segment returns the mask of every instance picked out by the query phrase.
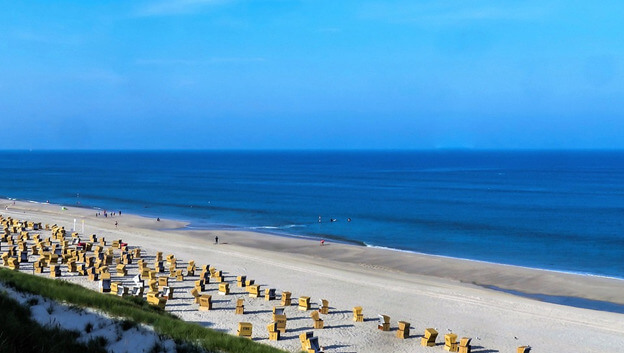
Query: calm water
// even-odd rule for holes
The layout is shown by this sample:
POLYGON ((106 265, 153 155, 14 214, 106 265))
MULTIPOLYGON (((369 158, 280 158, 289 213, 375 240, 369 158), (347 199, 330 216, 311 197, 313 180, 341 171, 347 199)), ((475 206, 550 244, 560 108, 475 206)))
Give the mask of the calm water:
POLYGON ((196 228, 241 228, 349 241, 368 245, 533 267, 619 277, 624 278, 624 152, 523 152, 432 151, 428 152, 0 152, 0 196, 91 207, 187 220, 196 228))

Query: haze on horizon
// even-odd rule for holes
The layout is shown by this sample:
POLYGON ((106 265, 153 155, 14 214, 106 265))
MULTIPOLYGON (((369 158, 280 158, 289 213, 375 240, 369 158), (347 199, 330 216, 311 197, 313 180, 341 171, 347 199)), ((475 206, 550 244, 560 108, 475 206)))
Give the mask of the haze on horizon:
POLYGON ((624 42, 621 38, 624 2, 608 0, 592 4, 582 1, 412 1, 162 0, 158 1, 59 2, 3 1, 0 16, 0 121, 4 129, 0 150, 13 149, 402 149, 459 148, 508 149, 624 149, 624 42))

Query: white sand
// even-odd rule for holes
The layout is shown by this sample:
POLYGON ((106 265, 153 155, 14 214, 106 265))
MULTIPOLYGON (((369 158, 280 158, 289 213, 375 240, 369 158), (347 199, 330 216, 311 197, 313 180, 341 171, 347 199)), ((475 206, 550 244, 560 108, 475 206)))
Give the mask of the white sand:
MULTIPOLYGON (((213 296, 213 311, 198 311, 189 292, 197 275, 182 282, 170 281, 176 289, 166 309, 186 320, 234 334, 239 321, 252 322, 255 340, 291 351, 300 350, 299 334, 313 327, 308 312, 300 312, 295 305, 286 309, 288 332, 277 342, 269 341, 266 327, 271 320, 271 308, 280 302, 248 297, 235 283, 236 275, 244 275, 264 286, 293 292, 293 304, 298 296, 311 296, 315 309, 319 298, 330 301, 330 315, 321 315, 325 323, 325 329, 313 331, 327 352, 442 352, 443 335, 451 330, 456 334, 473 338, 473 352, 515 352, 519 345, 531 345, 534 352, 616 352, 624 348, 624 315, 576 308, 535 301, 485 289, 471 283, 477 283, 546 294, 567 295, 624 303, 624 281, 588 276, 582 276, 499 265, 330 243, 322 247, 316 242, 247 232, 158 230, 182 227, 184 223, 167 220, 159 221, 125 214, 112 218, 95 217, 95 211, 75 208, 62 211, 58 205, 4 201, 0 212, 4 216, 45 223, 56 223, 70 230, 76 218, 79 232, 85 219, 85 237, 93 233, 110 241, 120 238, 131 246, 141 246, 150 257, 149 266, 153 265, 152 256, 158 251, 176 256, 180 268, 193 259, 198 265, 209 264, 223 270, 232 292, 229 296, 217 296, 217 285, 211 282, 205 293, 213 296), (438 328, 438 347, 420 347, 420 338, 427 327, 438 328), (398 320, 411 322, 411 338, 402 340, 395 337, 398 320), (391 316, 392 329, 389 333, 377 330, 376 318, 379 313, 391 316), (366 322, 352 322, 353 306, 363 306, 366 322), (234 311, 236 298, 245 298, 245 315, 236 315, 234 311), (215 235, 219 235, 220 245, 213 244, 215 235)), ((98 282, 89 282, 86 278, 68 275, 64 270, 65 279, 96 289, 98 282)), ((137 270, 136 263, 131 266, 129 275, 119 280, 129 283, 137 270)), ((33 264, 24 264, 23 270, 29 272, 33 264)), ((42 236, 49 237, 49 232, 41 231, 42 236)))

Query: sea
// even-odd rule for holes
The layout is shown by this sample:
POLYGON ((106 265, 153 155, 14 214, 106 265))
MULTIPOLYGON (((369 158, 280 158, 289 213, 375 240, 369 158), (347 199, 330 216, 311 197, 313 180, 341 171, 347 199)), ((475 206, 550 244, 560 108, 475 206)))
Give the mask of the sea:
POLYGON ((150 217, 172 218, 187 221, 190 229, 237 229, 361 245, 589 275, 624 278, 624 151, 516 151, 429 150, 421 151, 0 151, 0 197, 91 208, 96 212, 103 210, 134 213, 150 217))

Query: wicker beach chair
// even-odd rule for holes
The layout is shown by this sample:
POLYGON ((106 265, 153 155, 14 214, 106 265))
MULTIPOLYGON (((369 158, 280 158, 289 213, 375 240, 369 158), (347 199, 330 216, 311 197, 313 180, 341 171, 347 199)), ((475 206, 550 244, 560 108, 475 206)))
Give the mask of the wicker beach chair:
POLYGON ((435 346, 435 341, 438 335, 438 332, 433 328, 427 328, 425 331, 424 335, 425 336, 421 338, 421 345, 424 346, 435 346))
POLYGON ((386 315, 380 314, 378 316, 378 329, 384 331, 389 331, 390 329, 390 317, 386 315))
POLYGON ((313 321, 313 325, 314 329, 323 329, 324 325, 324 323, 322 319, 320 319, 319 312, 317 311, 313 311, 310 316, 312 317, 313 321))
POLYGON ((240 336, 248 338, 252 338, 252 324, 247 322, 239 322, 238 326, 237 335, 240 336))

